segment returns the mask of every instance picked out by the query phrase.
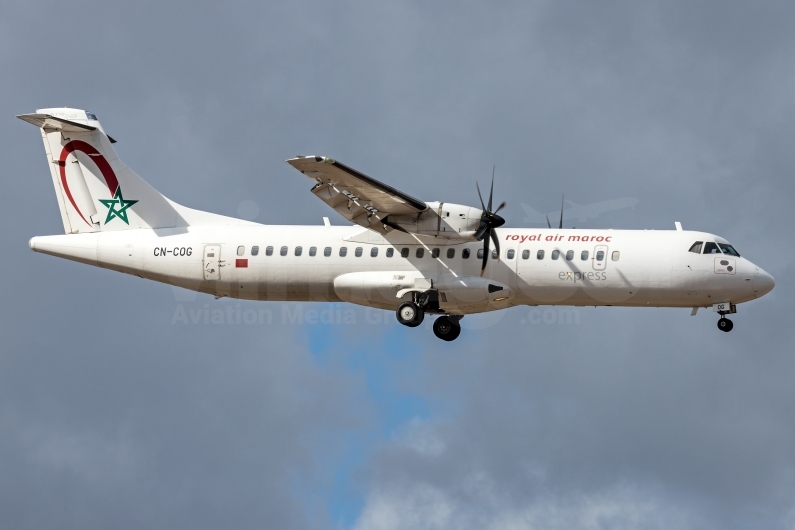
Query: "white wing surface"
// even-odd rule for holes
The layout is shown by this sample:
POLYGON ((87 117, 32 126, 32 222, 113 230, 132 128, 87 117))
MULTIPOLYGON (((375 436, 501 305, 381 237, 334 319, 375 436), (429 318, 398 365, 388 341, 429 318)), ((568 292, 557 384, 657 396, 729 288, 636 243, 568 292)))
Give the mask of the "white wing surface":
POLYGON ((404 230, 389 221, 388 216, 404 216, 419 215, 430 207, 424 202, 376 180, 328 157, 312 156, 300 156, 286 161, 292 166, 317 183, 310 191, 348 220, 361 226, 385 233, 393 229, 404 230))

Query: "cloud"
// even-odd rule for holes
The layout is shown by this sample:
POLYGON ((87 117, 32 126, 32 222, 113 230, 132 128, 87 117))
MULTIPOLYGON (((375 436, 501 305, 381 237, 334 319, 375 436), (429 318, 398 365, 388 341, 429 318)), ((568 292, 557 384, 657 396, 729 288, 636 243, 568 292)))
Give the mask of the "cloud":
POLYGON ((506 506, 501 500, 506 493, 495 491, 495 484, 484 476, 471 476, 459 486, 457 494, 426 484, 403 484, 372 492, 354 529, 361 530, 440 529, 445 528, 474 529, 478 528, 520 530, 545 529, 549 530, 577 528, 587 530, 606 528, 618 529, 695 528, 704 521, 673 504, 667 503, 657 495, 643 492, 632 486, 618 486, 600 493, 565 496, 543 495, 525 500, 521 508, 506 506))

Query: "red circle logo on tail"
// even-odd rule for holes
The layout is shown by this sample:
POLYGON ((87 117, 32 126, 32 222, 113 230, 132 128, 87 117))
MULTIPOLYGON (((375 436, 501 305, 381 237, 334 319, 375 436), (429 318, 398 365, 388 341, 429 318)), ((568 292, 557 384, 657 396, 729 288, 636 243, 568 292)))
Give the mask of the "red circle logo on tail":
POLYGON ((87 225, 92 226, 80 210, 73 197, 69 188, 66 176, 66 167, 65 162, 70 153, 79 151, 89 155, 99 169, 108 187, 111 197, 115 196, 118 186, 118 180, 110 165, 102 154, 97 151, 93 146, 83 141, 78 140, 74 140, 64 145, 58 161, 60 177, 63 189, 71 204, 87 225))

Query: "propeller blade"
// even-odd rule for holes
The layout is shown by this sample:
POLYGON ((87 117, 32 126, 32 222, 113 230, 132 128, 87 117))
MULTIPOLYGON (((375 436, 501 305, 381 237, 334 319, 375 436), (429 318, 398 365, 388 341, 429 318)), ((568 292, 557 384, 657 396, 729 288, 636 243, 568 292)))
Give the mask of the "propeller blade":
POLYGON ((494 230, 490 230, 490 235, 492 240, 493 240, 497 254, 497 259, 500 260, 501 253, 500 252, 500 246, 498 238, 495 231, 494 230))
POLYGON ((493 165, 493 170, 491 186, 488 204, 488 211, 491 212, 492 210, 493 187, 494 185, 494 174, 496 169, 496 165, 493 165))
POLYGON ((564 204, 565 194, 562 196, 561 211, 560 218, 559 229, 562 229, 563 219, 563 208, 564 204))
MULTIPOLYGON (((490 237, 488 237, 490 234, 487 234, 483 241, 484 241, 483 255, 482 262, 482 266, 480 276, 484 276, 483 275, 487 266, 488 261, 489 257, 489 245, 490 237)), ((492 231, 489 229, 489 233, 492 231)))
POLYGON ((475 233, 475 239, 479 241, 482 240, 485 234, 489 227, 488 223, 484 220, 481 220, 481 222, 476 232, 475 233))
POLYGON ((504 200, 493 213, 495 214, 499 212, 502 209, 507 206, 507 204, 504 200))
POLYGON ((552 229, 551 228, 551 224, 549 220, 548 214, 547 213, 546 218, 548 226, 548 228, 552 229))
POLYGON ((482 209, 485 213, 486 209, 486 208, 483 202, 482 196, 480 191, 478 182, 476 180, 476 186, 480 200, 482 207, 482 209))

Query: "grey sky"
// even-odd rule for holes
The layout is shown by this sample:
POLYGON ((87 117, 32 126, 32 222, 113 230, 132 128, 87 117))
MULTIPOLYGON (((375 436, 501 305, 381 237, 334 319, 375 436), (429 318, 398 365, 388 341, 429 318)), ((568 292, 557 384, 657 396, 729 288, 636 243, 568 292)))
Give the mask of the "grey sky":
POLYGON ((10 1, 0 6, 0 130, 5 162, 0 241, 7 257, 0 286, 0 525, 6 528, 487 528, 791 528, 795 522, 795 364, 786 301, 792 298, 795 115, 795 5, 775 2, 509 2, 494 4, 247 2, 206 3, 10 1), (49 106, 73 106, 97 113, 123 160, 166 196, 188 206, 235 216, 242 201, 254 200, 262 223, 320 224, 322 215, 343 222, 308 192, 310 184, 282 161, 297 154, 325 154, 423 199, 476 204, 475 180, 486 181, 496 163, 495 200, 508 200, 508 225, 523 226, 522 202, 541 212, 556 209, 562 193, 580 205, 628 196, 640 201, 635 209, 607 213, 582 227, 673 229, 673 223, 720 234, 777 278, 777 288, 761 301, 741 305, 731 334, 720 334, 710 311, 691 318, 688 310, 581 309, 575 316, 518 308, 496 315, 468 317, 460 340, 444 345, 426 329, 401 328, 390 314, 343 306, 260 304, 221 300, 33 253, 26 247, 30 236, 60 233, 61 225, 39 133, 12 116, 49 106), (173 321, 177 310, 271 310, 274 324, 188 324, 173 321), (326 309, 338 324, 283 323, 283 317, 326 309))

